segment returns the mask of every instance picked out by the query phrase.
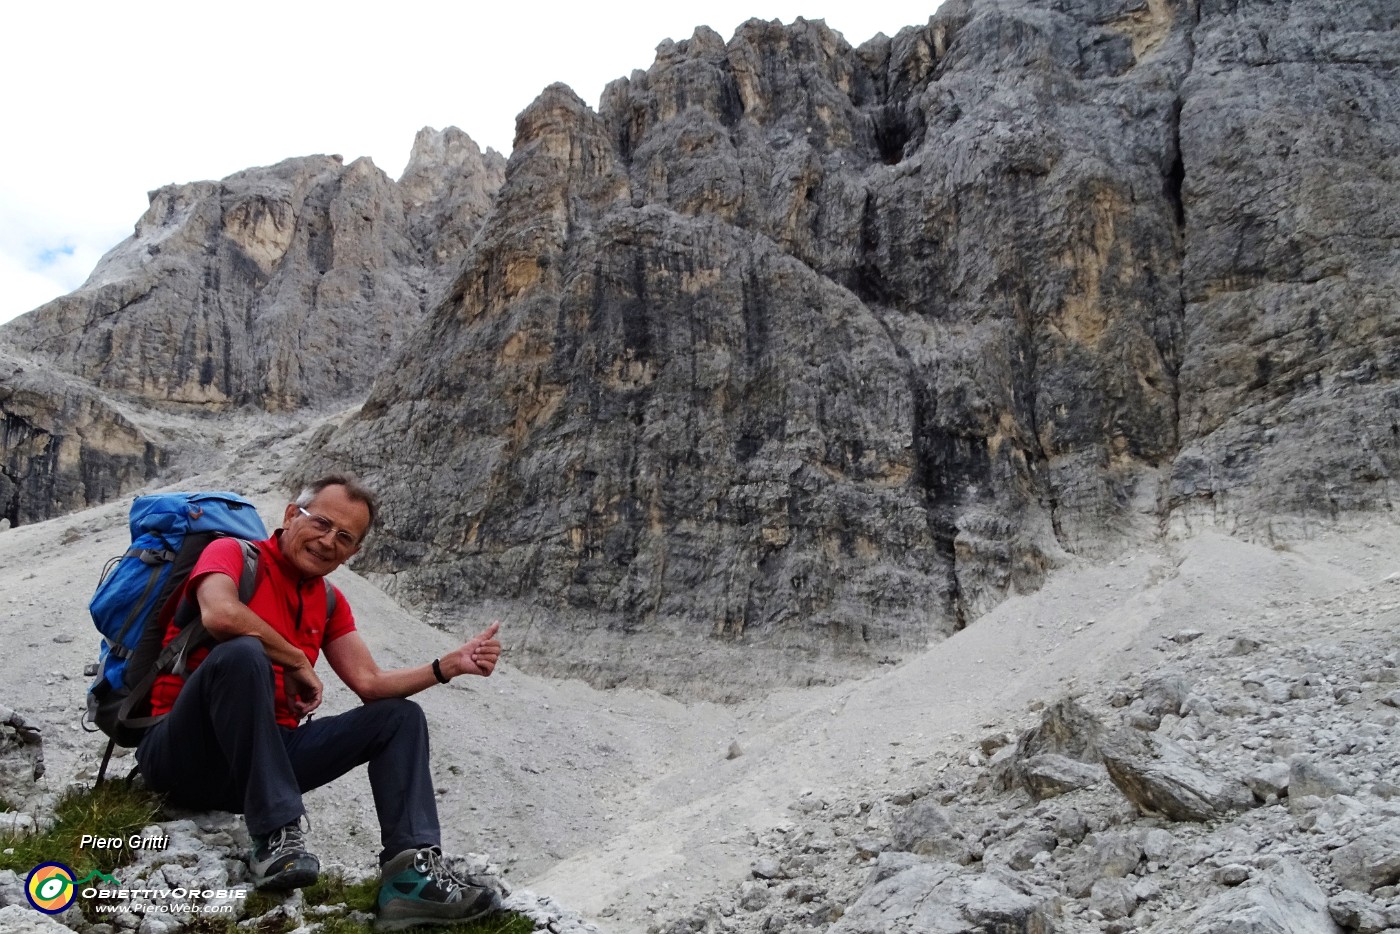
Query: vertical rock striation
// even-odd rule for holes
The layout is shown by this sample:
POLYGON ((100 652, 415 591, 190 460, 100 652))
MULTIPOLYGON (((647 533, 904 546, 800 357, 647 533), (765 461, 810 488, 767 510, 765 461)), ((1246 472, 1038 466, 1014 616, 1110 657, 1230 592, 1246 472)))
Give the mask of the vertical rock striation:
POLYGON ((0 508, 0 521, 13 527, 104 502, 152 479, 167 462, 167 451, 95 391, 78 380, 44 372, 31 364, 0 352, 0 508))
POLYGON ((1400 9, 1389 3, 1205 3, 1194 36, 1196 64, 1181 89, 1180 146, 1185 235, 1182 285, 1188 353, 1182 358, 1180 404, 1181 447, 1171 474, 1174 517, 1186 527, 1206 522, 1257 532, 1362 510, 1392 509, 1400 433, 1400 153, 1400 81, 1400 9))
POLYGON ((408 163, 398 183, 409 238, 417 249, 426 274, 426 293, 437 297, 457 274, 463 258, 503 182, 506 159, 489 147, 484 154, 467 134, 452 126, 440 131, 427 126, 417 133, 408 163))

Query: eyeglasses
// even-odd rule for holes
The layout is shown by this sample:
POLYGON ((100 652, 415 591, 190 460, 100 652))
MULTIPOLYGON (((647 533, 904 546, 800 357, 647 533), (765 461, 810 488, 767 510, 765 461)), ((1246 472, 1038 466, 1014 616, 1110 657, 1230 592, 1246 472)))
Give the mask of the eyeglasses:
POLYGON ((303 507, 297 506, 298 512, 309 520, 312 527, 318 537, 322 537, 329 533, 334 533, 334 540, 337 546, 343 550, 351 550, 359 544, 359 537, 343 529, 337 527, 322 516, 309 512, 303 507))

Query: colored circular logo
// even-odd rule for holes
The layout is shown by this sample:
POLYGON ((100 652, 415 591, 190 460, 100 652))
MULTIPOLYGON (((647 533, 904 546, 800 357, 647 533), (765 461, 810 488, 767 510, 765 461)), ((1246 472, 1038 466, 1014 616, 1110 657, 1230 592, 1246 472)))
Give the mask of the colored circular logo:
POLYGON ((72 870, 60 863, 50 862, 35 867, 30 873, 26 881, 26 894, 30 903, 36 910, 48 914, 56 914, 65 910, 75 901, 77 891, 72 870))

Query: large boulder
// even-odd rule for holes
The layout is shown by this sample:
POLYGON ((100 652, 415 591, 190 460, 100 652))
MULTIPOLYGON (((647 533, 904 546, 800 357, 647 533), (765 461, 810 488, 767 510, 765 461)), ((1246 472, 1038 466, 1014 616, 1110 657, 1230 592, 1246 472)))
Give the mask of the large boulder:
POLYGON ((1037 890, 1010 876, 966 872, 945 863, 926 863, 907 868, 870 886, 830 929, 831 934, 883 934, 890 931, 917 931, 921 934, 964 934, 971 931, 992 930, 1006 934, 1051 934, 1059 908, 1054 892, 1037 890))
POLYGON ((1382 887, 1400 885, 1400 818, 1392 818, 1380 822, 1369 828, 1356 839, 1332 852, 1330 862, 1338 883, 1348 890, 1368 893, 1382 887))
POLYGON ((1224 892, 1200 907, 1188 921, 1190 934, 1343 934, 1331 917, 1326 896, 1304 867, 1292 860, 1282 860, 1271 869, 1258 875, 1241 887, 1224 892))
POLYGON ((1179 821, 1208 821, 1235 811, 1246 810, 1254 805, 1254 796, 1242 781, 1213 773, 1180 746, 1160 736, 1120 730, 1104 740, 1099 747, 1109 778, 1141 813, 1179 821))

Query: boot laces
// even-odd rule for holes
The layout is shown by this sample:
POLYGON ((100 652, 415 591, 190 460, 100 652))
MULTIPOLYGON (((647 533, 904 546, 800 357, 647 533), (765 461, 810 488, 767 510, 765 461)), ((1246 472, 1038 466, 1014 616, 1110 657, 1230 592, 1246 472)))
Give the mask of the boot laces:
POLYGON ((272 833, 268 839, 268 854, 278 854, 289 851, 305 851, 305 834, 302 827, 302 817, 296 821, 285 825, 272 833))
POLYGON ((421 849, 415 862, 415 868, 425 876, 433 879, 446 891, 451 895, 466 887, 479 887, 469 876, 460 874, 452 868, 439 848, 435 846, 421 849))

